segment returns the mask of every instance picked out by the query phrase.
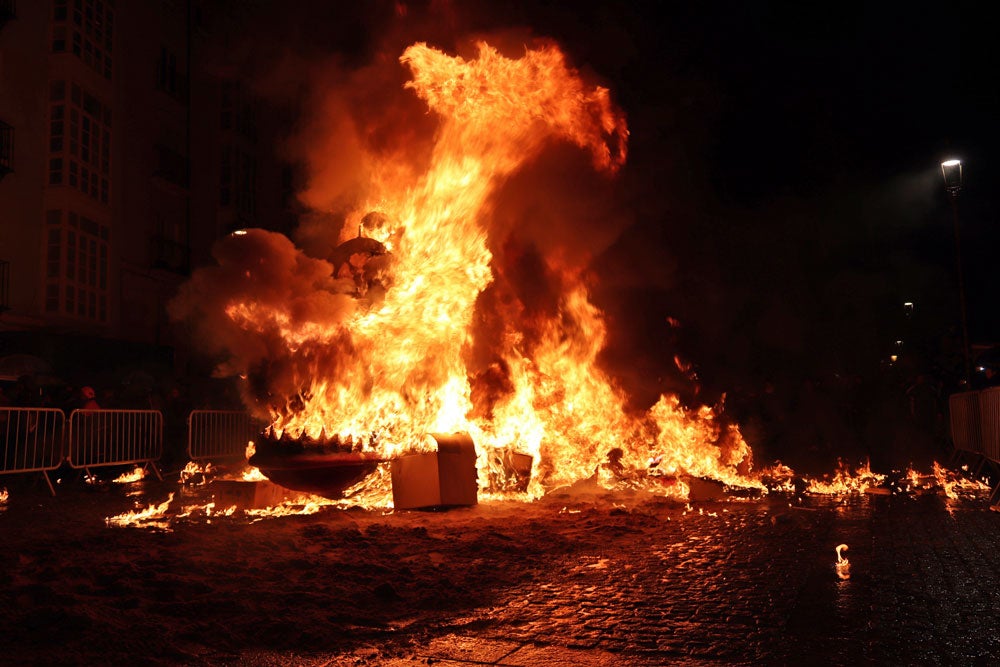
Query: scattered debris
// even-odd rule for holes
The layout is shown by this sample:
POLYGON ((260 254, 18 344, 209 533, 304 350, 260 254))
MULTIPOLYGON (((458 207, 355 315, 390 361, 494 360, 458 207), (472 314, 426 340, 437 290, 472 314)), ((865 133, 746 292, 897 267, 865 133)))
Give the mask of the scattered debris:
POLYGON ((236 507, 243 510, 250 509, 262 509, 278 505, 287 497, 287 490, 269 481, 221 480, 215 480, 212 484, 211 489, 217 507, 236 507))

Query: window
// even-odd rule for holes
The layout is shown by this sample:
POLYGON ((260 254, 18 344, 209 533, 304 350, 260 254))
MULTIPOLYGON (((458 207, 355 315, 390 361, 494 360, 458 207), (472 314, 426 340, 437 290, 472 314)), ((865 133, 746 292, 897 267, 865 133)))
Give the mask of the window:
POLYGON ((165 46, 161 46, 160 53, 157 65, 157 88, 162 91, 178 99, 182 98, 186 91, 184 90, 185 82, 182 76, 178 76, 178 61, 177 56, 165 46))
POLYGON ((63 149, 65 104, 55 104, 51 106, 50 123, 50 153, 57 154, 62 153, 63 149))
POLYGON ((224 146, 222 152, 220 167, 220 196, 219 203, 221 207, 229 207, 232 202, 232 170, 233 149, 229 146, 224 146))
POLYGON ((0 120, 0 180, 5 175, 13 171, 13 154, 14 132, 11 126, 0 120))
POLYGON ((65 183, 104 204, 109 204, 110 190, 111 110, 96 97, 83 90, 76 84, 70 85, 70 100, 66 101, 66 81, 55 81, 50 84, 50 184, 59 185, 65 183))
POLYGON ((65 26, 56 24, 53 28, 52 45, 52 53, 62 53, 66 51, 67 47, 67 30, 65 26))
POLYGON ((107 320, 107 298, 109 266, 109 226, 73 211, 50 210, 46 212, 47 237, 45 301, 45 311, 104 324, 107 320))
POLYGON ((65 53, 69 44, 72 54, 79 58, 89 67, 109 80, 112 76, 112 56, 114 9, 111 0, 53 0, 52 53, 65 53))
POLYGON ((220 165, 220 193, 219 202, 221 207, 225 208, 235 205, 237 212, 243 217, 253 219, 256 213, 256 158, 237 147, 232 145, 223 147, 220 165))
POLYGON ((251 155, 241 154, 236 184, 237 209, 240 214, 251 218, 255 216, 256 208, 255 204, 256 184, 256 161, 251 155))
POLYGON ((256 133, 255 112, 253 104, 243 86, 238 81, 228 81, 222 84, 220 120, 220 128, 224 130, 234 129, 248 139, 252 141, 256 139, 256 133))
POLYGON ((59 275, 61 255, 61 228, 49 229, 47 244, 47 264, 46 275, 48 279, 57 279, 59 275))
POLYGON ((63 177, 63 162, 62 158, 52 158, 49 162, 49 185, 58 185, 62 183, 63 177))

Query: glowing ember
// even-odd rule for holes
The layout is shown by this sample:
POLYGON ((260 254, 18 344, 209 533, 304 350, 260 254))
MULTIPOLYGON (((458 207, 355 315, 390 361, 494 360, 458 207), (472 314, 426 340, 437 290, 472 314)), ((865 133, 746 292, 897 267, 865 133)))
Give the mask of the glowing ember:
POLYGON ((6 487, 0 489, 0 505, 4 505, 8 502, 9 498, 9 493, 6 487))
POLYGON ((187 485, 203 485, 208 483, 214 474, 214 471, 211 462, 207 462, 203 465, 193 461, 189 461, 179 474, 179 483, 187 485))
POLYGON ((842 556, 842 551, 846 551, 849 548, 847 544, 840 544, 835 549, 837 560, 835 564, 835 568, 837 575, 842 581, 850 578, 850 561, 842 556))

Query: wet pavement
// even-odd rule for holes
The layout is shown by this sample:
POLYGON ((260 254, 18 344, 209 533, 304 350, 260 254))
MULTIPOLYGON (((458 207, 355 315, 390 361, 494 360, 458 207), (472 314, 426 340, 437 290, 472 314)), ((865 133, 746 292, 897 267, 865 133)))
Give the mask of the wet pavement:
MULTIPOLYGON (((967 665, 1000 662, 1000 514, 989 511, 984 498, 950 500, 937 493, 918 495, 785 496, 686 504, 631 494, 556 495, 535 503, 497 502, 443 512, 397 512, 326 508, 315 514, 250 522, 236 518, 176 519, 168 531, 109 527, 103 519, 134 502, 125 493, 63 488, 51 499, 41 489, 17 488, 0 514, 0 604, 12 611, 0 623, 0 651, 16 664, 48 664, 60 654, 67 664, 117 664, 122 641, 137 664, 316 665, 569 665, 872 664, 967 665), (155 637, 101 642, 100 635, 120 633, 130 622, 161 628, 155 637), (835 569, 837 544, 847 544, 851 578, 839 579, 835 569), (34 633, 56 638, 68 626, 57 653, 34 633), (123 625, 110 619, 116 612, 132 619, 123 625), (241 621, 250 608, 254 623, 241 621), (98 546, 119 555, 101 556, 98 546)), ((162 499, 177 483, 169 481, 144 483, 143 499, 162 499)))

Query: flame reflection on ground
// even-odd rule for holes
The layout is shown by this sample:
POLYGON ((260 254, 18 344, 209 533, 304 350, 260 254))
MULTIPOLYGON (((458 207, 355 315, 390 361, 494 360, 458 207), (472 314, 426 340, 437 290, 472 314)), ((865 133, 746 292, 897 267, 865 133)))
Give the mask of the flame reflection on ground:
MULTIPOLYGON (((944 498, 950 511, 959 507, 976 506, 989 498, 990 486, 982 481, 969 479, 936 463, 932 473, 920 473, 912 469, 890 475, 875 474, 866 463, 852 471, 844 464, 826 481, 809 481, 800 492, 792 491, 796 484, 779 476, 766 494, 750 497, 739 495, 712 497, 709 503, 664 494, 632 489, 607 490, 598 485, 578 485, 552 494, 563 503, 558 513, 580 513, 581 503, 606 503, 624 512, 631 505, 657 501, 673 503, 680 511, 680 515, 719 516, 720 504, 761 500, 767 495, 788 499, 788 506, 806 510, 809 498, 827 498, 846 503, 851 497, 882 495, 910 498, 933 494, 944 498)), ((169 493, 167 498, 106 519, 108 527, 129 527, 168 530, 175 521, 211 523, 222 519, 253 522, 292 516, 314 514, 326 510, 360 510, 387 514, 393 512, 390 475, 387 464, 347 491, 343 498, 331 499, 297 492, 276 505, 258 508, 219 507, 213 500, 211 486, 214 479, 253 481, 264 478, 256 468, 248 468, 219 475, 219 469, 190 462, 180 476, 180 490, 169 493)), ((479 503, 540 502, 526 494, 515 496, 503 493, 492 494, 487 491, 480 494, 479 503)), ((7 501, 8 495, 4 489, 0 494, 0 509, 7 501)), ((840 554, 848 547, 838 547, 838 564, 847 560, 840 554)), ((837 569, 847 571, 850 565, 841 565, 837 569)))

